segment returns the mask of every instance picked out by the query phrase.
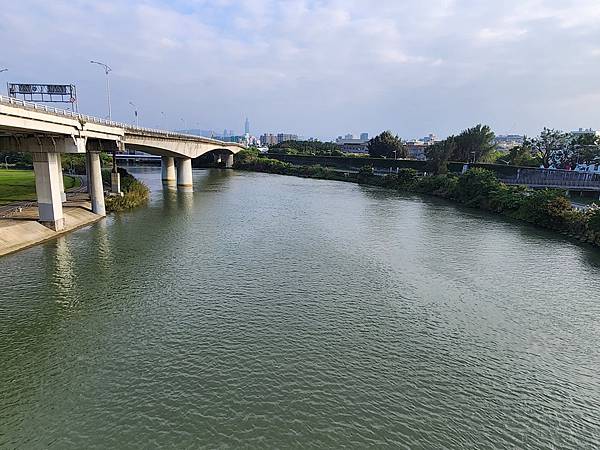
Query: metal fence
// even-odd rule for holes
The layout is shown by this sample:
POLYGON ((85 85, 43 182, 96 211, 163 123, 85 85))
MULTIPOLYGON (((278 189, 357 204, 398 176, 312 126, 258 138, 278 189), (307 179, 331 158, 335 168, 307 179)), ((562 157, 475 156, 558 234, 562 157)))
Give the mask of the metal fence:
POLYGON ((572 171, 546 169, 522 168, 517 171, 516 176, 512 177, 502 177, 500 180, 507 184, 520 185, 524 185, 532 187, 542 187, 568 189, 596 190, 600 191, 600 174, 572 171))

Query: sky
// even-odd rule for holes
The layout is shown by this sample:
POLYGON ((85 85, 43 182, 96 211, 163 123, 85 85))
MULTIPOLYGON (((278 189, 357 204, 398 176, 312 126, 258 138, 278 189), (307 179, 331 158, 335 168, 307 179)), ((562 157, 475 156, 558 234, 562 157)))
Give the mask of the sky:
POLYGON ((388 129, 409 140, 433 132, 443 137, 479 123, 489 124, 498 134, 514 133, 537 134, 544 126, 566 130, 582 127, 600 128, 600 0, 272 0, 23 0, 3 2, 0 12, 0 66, 10 69, 0 75, 0 82, 76 83, 81 113, 107 116, 105 76, 101 68, 88 62, 93 59, 110 64, 113 119, 134 122, 132 101, 139 111, 140 125, 173 129, 193 128, 242 131, 246 115, 250 118, 252 133, 289 132, 328 140, 347 133, 377 133, 388 129))

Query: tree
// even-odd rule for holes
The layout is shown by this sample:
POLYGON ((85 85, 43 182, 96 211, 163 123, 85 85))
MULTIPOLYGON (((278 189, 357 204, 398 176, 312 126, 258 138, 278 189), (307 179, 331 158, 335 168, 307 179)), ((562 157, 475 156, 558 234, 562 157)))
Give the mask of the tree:
POLYGON ((451 156, 453 160, 465 162, 474 160, 478 162, 483 161, 494 151, 496 147, 494 141, 496 136, 489 126, 480 124, 463 131, 455 139, 456 149, 453 155, 451 156))
POLYGON ((398 136, 394 136, 390 131, 384 131, 384 132, 370 140, 368 144, 369 153, 371 157, 399 158, 407 158, 408 154, 407 150, 398 136))
POLYGON ((571 164, 575 165, 579 163, 584 164, 591 164, 600 162, 600 138, 594 134, 590 133, 576 136, 571 140, 570 145, 572 156, 571 164))
POLYGON ((524 145, 528 145, 532 147, 533 153, 541 160, 543 167, 548 168, 552 165, 556 167, 563 167, 572 157, 569 147, 569 136, 561 131, 552 129, 544 128, 539 137, 524 142, 524 145))
POLYGON ((432 171, 436 174, 443 174, 447 173, 448 169, 447 165, 450 158, 456 150, 456 142, 454 136, 451 136, 446 139, 429 146, 425 151, 426 157, 428 161, 428 170, 432 171))
POLYGON ((508 155, 501 158, 503 160, 508 160, 508 163, 515 166, 533 167, 537 167, 541 164, 541 160, 537 157, 533 157, 533 150, 529 141, 526 137, 522 145, 511 148, 508 155))
POLYGON ((269 153, 278 154, 303 155, 330 156, 342 156, 343 154, 335 143, 315 141, 285 141, 269 148, 269 153))

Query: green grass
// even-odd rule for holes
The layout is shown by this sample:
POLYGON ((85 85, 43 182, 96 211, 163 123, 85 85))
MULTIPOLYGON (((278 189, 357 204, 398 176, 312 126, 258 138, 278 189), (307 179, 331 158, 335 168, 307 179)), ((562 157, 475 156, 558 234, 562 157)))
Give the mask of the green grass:
MULTIPOLYGON (((0 169, 0 205, 2 205, 17 201, 28 200, 36 200, 35 181, 34 172, 29 170, 0 169)), ((80 185, 79 178, 68 176, 63 177, 65 189, 69 189, 80 185)))

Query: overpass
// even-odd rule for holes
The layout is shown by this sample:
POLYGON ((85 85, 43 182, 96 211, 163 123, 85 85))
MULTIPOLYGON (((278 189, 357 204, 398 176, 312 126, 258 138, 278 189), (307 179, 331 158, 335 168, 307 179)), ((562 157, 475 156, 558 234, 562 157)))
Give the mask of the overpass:
MULTIPOLYGON (((224 142, 208 138, 161 130, 145 128, 103 119, 8 97, 0 96, 0 151, 32 152, 40 222, 56 231, 62 230, 64 226, 62 203, 65 199, 60 154, 65 153, 86 154, 86 169, 93 213, 105 216, 104 191, 101 174, 100 152, 124 152, 126 148, 161 156, 163 184, 175 186, 181 191, 193 191, 192 174, 192 159, 211 152, 217 161, 230 168, 233 163, 233 156, 245 147, 240 144, 224 142)), ((113 191, 119 192, 119 179, 115 167, 112 176, 113 191)))

